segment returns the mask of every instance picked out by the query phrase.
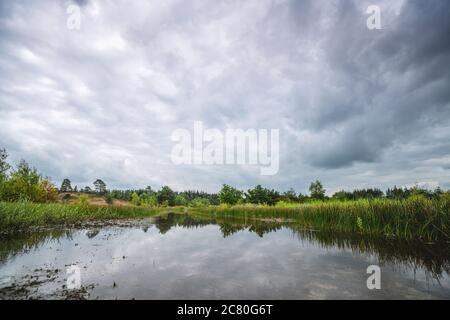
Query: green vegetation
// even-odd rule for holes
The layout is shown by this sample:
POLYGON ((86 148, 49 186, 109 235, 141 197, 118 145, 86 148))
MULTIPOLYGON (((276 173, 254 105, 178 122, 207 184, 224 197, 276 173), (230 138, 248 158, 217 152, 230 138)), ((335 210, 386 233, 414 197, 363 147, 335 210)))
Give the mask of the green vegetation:
POLYGON ((167 186, 165 186, 161 188, 162 189, 158 192, 157 197, 158 203, 170 206, 174 206, 175 204, 175 199, 176 195, 174 191, 169 187, 167 186))
POLYGON ((23 201, 19 202, 0 202, 0 230, 12 231, 33 226, 75 224, 88 221, 115 219, 125 219, 150 217, 168 211, 161 208, 152 208, 154 209, 135 207, 113 207, 115 206, 102 207, 90 206, 86 204, 85 197, 80 197, 78 205, 71 205, 55 203, 50 203, 46 204, 23 201))
POLYGON ((276 221, 251 220, 237 217, 229 217, 224 218, 207 216, 196 216, 185 214, 168 214, 156 216, 153 222, 163 235, 173 227, 180 226, 187 228, 196 228, 212 224, 219 226, 223 237, 227 237, 244 230, 254 233, 261 237, 271 232, 284 228, 291 230, 300 240, 306 239, 319 245, 324 248, 335 248, 350 249, 354 252, 377 255, 382 263, 402 263, 415 268, 419 267, 427 269, 436 277, 443 272, 450 273, 450 251, 446 242, 437 243, 433 245, 416 239, 410 240, 365 235, 360 233, 348 233, 311 231, 298 224, 276 221))
POLYGON ((245 199, 246 199, 248 203, 257 204, 263 204, 272 206, 276 204, 280 199, 280 195, 277 191, 264 188, 260 185, 257 185, 254 189, 249 189, 245 195, 245 199))
POLYGON ((97 179, 93 184, 97 193, 104 194, 106 191, 106 185, 101 179, 97 179))
POLYGON ((243 201, 243 192, 239 190, 228 185, 224 184, 219 194, 220 203, 231 205, 234 205, 242 201, 243 201))
POLYGON ((88 220, 139 218, 147 217, 166 212, 188 212, 198 216, 213 218, 241 218, 247 220, 282 221, 293 223, 306 229, 386 237, 409 240, 421 240, 430 242, 439 241, 450 242, 450 194, 444 194, 438 199, 428 199, 420 195, 414 196, 404 200, 398 200, 378 199, 372 200, 313 202, 308 204, 277 206, 255 205, 249 204, 233 206, 209 206, 207 202, 200 201, 191 208, 180 207, 172 208, 157 207, 149 208, 133 206, 129 207, 101 207, 89 206, 85 195, 80 196, 78 205, 50 204, 40 204, 28 202, 0 203, 0 229, 17 228, 35 225, 75 223, 88 220))
POLYGON ((311 183, 309 189, 309 190, 311 194, 311 198, 315 199, 322 200, 325 198, 325 194, 326 190, 323 188, 322 184, 319 180, 315 180, 317 181, 311 183))
POLYGON ((421 195, 416 195, 404 200, 394 200, 382 199, 349 201, 343 202, 339 201, 313 202, 301 205, 271 206, 251 206, 247 205, 230 207, 216 207, 201 211, 205 215, 216 217, 238 217, 246 219, 257 219, 290 221, 309 229, 347 233, 357 233, 369 235, 384 236, 405 239, 421 239, 425 241, 450 241, 450 194, 447 193, 436 199, 429 199, 421 195))
POLYGON ((191 200, 190 206, 194 207, 195 208, 205 208, 210 206, 210 203, 208 199, 201 198, 197 198, 192 201, 191 200))
POLYGON ((310 196, 298 194, 292 189, 283 193, 259 185, 245 192, 225 184, 217 195, 196 191, 175 192, 168 185, 155 192, 151 187, 139 190, 116 190, 108 191, 104 182, 98 178, 94 183, 95 193, 89 187, 81 188, 82 192, 76 192, 77 188, 72 188, 70 179, 65 178, 61 186, 61 196, 49 179, 43 177, 23 160, 13 169, 6 161, 7 155, 6 150, 0 150, 0 229, 17 228, 35 225, 73 223, 88 220, 146 217, 159 213, 180 210, 214 218, 221 217, 229 217, 259 220, 269 220, 280 219, 284 221, 291 221, 304 228, 328 231, 392 237, 404 239, 419 239, 427 241, 449 241, 450 203, 450 191, 445 192, 438 188, 433 191, 422 189, 418 187, 388 189, 385 195, 380 189, 368 189, 336 192, 331 198, 326 196, 324 187, 320 181, 312 182, 309 189, 310 196))
POLYGON ((71 182, 68 178, 64 179, 59 190, 61 192, 69 192, 73 191, 71 184, 71 182))
POLYGON ((7 155, 4 150, 0 150, 0 200, 7 201, 19 201, 48 202, 55 201, 58 193, 57 190, 52 183, 48 179, 41 176, 34 167, 30 167, 23 159, 10 173, 9 171, 11 167, 5 162, 7 155))

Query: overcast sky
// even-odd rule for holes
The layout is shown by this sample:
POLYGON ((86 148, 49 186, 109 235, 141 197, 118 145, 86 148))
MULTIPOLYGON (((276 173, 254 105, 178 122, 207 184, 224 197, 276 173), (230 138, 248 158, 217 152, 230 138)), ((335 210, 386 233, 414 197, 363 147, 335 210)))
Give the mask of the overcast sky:
POLYGON ((450 0, 393 0, 379 1, 325 0, 250 0, 88 1, 2 1, 0 7, 0 148, 7 148, 12 163, 25 158, 58 185, 65 176, 81 187, 101 177, 110 188, 143 187, 150 185, 155 189, 166 184, 176 189, 199 189, 216 192, 224 182, 244 189, 259 183, 283 191, 292 187, 304 194, 311 180, 320 179, 329 193, 342 189, 412 185, 416 183, 450 188, 450 0), (169 137, 178 127, 192 130, 194 121, 202 121, 206 128, 280 129, 280 169, 276 176, 261 176, 258 166, 176 166, 169 157, 174 144, 169 137), (381 30, 368 30, 366 9, 371 3, 381 7, 381 30), (69 15, 66 11, 70 4, 78 4, 81 10, 80 30, 69 30, 66 25, 69 15))

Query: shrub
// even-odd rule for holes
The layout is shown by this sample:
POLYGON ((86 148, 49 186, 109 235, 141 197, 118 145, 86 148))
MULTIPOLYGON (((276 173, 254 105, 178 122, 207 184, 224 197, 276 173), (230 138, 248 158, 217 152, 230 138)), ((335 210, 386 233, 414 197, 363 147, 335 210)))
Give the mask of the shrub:
POLYGON ((202 198, 197 198, 193 200, 192 200, 190 204, 190 206, 197 208, 201 208, 210 206, 210 201, 208 199, 202 198))
POLYGON ((87 207, 89 204, 89 199, 88 195, 84 194, 81 194, 78 199, 78 205, 82 207, 87 207))

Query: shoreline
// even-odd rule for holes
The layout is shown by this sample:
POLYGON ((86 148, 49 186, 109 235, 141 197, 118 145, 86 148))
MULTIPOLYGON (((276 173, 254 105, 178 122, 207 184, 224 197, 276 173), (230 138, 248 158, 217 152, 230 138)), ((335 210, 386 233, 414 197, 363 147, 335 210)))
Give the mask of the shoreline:
POLYGON ((187 214, 207 218, 219 218, 226 219, 239 218, 253 220, 261 222, 290 222, 311 229, 325 231, 360 234, 374 236, 386 236, 409 240, 415 239, 432 242, 437 241, 450 241, 450 202, 447 198, 431 200, 418 197, 405 200, 363 200, 339 202, 334 201, 310 203, 283 207, 271 206, 212 206, 200 208, 184 207, 144 207, 132 206, 128 207, 110 206, 83 206, 70 204, 50 203, 15 202, 0 202, 0 233, 17 230, 25 230, 33 226, 80 225, 88 223, 104 223, 110 221, 120 221, 150 218, 170 213, 181 214, 187 214))

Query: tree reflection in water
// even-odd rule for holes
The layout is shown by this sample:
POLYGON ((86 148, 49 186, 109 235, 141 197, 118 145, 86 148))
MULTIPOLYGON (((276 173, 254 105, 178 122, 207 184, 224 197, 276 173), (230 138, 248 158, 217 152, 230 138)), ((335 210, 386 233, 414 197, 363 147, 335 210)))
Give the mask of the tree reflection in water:
POLYGON ((185 228, 199 228, 209 225, 218 225, 223 236, 227 237, 244 230, 255 233, 260 237, 283 228, 289 229, 301 241, 308 241, 316 244, 325 249, 337 248, 343 250, 349 250, 357 254, 376 255, 381 263, 391 263, 405 266, 413 269, 422 268, 431 273, 433 277, 437 278, 444 273, 450 274, 450 250, 448 242, 431 244, 420 241, 409 241, 383 237, 370 237, 359 234, 343 234, 304 229, 292 222, 283 222, 256 220, 245 220, 241 218, 215 218, 195 217, 191 215, 170 213, 166 215, 155 218, 154 222, 159 231, 163 234, 169 231, 171 227, 178 226, 185 228))
MULTIPOLYGON (((359 234, 342 234, 307 230, 292 222, 253 220, 238 218, 216 218, 198 217, 186 214, 171 213, 152 218, 152 222, 161 234, 166 234, 172 227, 180 227, 190 229, 200 228, 210 225, 217 225, 224 238, 245 230, 257 234, 260 238, 269 233, 284 229, 290 230, 300 241, 307 241, 327 249, 351 250, 355 254, 375 255, 381 263, 389 263, 405 266, 412 269, 422 268, 430 273, 434 278, 438 278, 445 273, 450 274, 450 251, 448 242, 431 244, 418 241, 409 241, 383 237, 370 237, 359 234)), ((0 235, 0 263, 4 263, 12 256, 32 249, 51 241, 58 241, 63 238, 72 239, 72 233, 78 229, 53 228, 53 229, 0 235)), ((99 232, 98 228, 86 230, 86 236, 93 239, 99 232)), ((142 231, 147 232, 148 226, 144 226, 142 231)))

